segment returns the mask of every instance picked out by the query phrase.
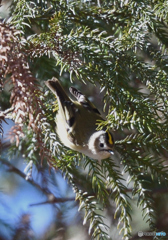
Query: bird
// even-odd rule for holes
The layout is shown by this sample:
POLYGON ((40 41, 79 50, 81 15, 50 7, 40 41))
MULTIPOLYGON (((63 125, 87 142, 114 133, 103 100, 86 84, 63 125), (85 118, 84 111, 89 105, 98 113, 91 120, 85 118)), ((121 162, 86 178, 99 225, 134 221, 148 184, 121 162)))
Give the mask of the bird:
POLYGON ((99 122, 104 120, 99 111, 88 99, 87 97, 74 87, 70 87, 69 90, 71 94, 76 100, 74 100, 67 95, 60 82, 57 78, 53 77, 45 82, 46 85, 52 92, 56 97, 58 102, 58 111, 56 114, 55 123, 56 121, 56 131, 60 140, 62 144, 71 149, 79 152, 84 154, 90 158, 98 160, 102 160, 110 157, 113 153, 114 143, 114 139, 112 134, 110 130, 105 129, 97 130, 98 124, 99 122))

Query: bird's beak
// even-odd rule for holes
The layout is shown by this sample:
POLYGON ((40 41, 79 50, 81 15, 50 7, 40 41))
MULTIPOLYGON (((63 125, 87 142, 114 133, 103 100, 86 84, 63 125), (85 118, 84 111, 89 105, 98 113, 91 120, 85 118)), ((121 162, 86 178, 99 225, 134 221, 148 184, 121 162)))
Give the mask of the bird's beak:
POLYGON ((114 155, 114 152, 112 150, 108 150, 108 152, 112 155, 114 155))

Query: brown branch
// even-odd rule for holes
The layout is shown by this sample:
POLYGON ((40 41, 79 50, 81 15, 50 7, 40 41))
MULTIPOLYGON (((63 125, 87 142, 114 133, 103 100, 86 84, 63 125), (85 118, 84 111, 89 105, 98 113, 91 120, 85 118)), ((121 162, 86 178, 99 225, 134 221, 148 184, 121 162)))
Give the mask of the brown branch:
POLYGON ((30 206, 34 206, 46 204, 61 203, 63 203, 69 201, 75 201, 75 198, 73 197, 69 198, 71 197, 67 198, 55 198, 52 193, 52 196, 49 196, 49 200, 47 201, 42 202, 33 204, 30 204, 30 206))
POLYGON ((8 161, 2 158, 0 158, 0 162, 5 165, 8 166, 9 169, 8 170, 9 172, 13 172, 15 173, 25 180, 42 192, 47 196, 48 200, 44 202, 40 203, 32 204, 30 206, 40 205, 42 204, 46 204, 61 203, 69 201, 75 201, 75 199, 74 197, 70 198, 58 198, 54 196, 52 192, 51 192, 47 189, 42 187, 33 180, 32 179, 28 179, 26 180, 26 174, 25 174, 17 168, 14 166, 8 161))

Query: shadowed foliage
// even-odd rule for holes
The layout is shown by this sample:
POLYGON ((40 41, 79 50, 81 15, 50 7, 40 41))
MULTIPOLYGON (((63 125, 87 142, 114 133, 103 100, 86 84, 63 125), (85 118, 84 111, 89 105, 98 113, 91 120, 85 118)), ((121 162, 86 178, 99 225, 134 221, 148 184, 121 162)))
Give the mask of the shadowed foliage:
MULTIPOLYGON (((124 239, 139 239, 134 231, 134 203, 140 208, 144 221, 148 223, 145 231, 166 231, 167 223, 166 212, 168 169, 167 165, 168 149, 168 86, 167 82, 168 68, 167 44, 168 40, 168 3, 164 1, 117 1, 63 1, 38 1, 14 0, 11 6, 9 18, 0 23, 0 81, 1 93, 0 133, 3 134, 2 122, 9 118, 13 120, 15 124, 10 131, 10 146, 5 146, 0 142, 2 153, 0 160, 2 164, 7 166, 20 177, 25 178, 48 197, 48 203, 65 203, 75 199, 58 197, 48 188, 48 183, 53 176, 61 172, 74 192, 85 226, 83 226, 88 234, 88 239, 115 239, 113 231, 116 227, 124 239), (44 82, 54 76, 59 78, 66 90, 71 85, 75 85, 88 96, 92 96, 93 101, 100 111, 104 105, 106 120, 100 123, 98 128, 107 127, 113 130, 115 141, 115 148, 114 155, 109 159, 98 162, 64 147, 55 132, 55 124, 54 119, 57 109, 57 104, 53 96, 46 88, 44 82), (4 150, 12 155, 22 154, 28 165, 28 172, 27 176, 14 167, 3 154, 4 150), (40 184, 33 180, 32 169, 34 164, 43 177, 40 184), (48 166, 55 170, 50 176, 47 172, 48 166), (101 91, 102 99, 98 96, 101 91)), ((13 227, 13 239, 26 239, 33 239, 27 233, 30 227, 30 214, 23 214, 17 227, 13 227)), ((59 224, 56 224, 56 234, 50 229, 51 235, 42 239, 51 239, 58 236, 59 224)), ((64 232, 61 239, 68 239, 64 232)), ((56 185, 60 183, 52 181, 56 185)))

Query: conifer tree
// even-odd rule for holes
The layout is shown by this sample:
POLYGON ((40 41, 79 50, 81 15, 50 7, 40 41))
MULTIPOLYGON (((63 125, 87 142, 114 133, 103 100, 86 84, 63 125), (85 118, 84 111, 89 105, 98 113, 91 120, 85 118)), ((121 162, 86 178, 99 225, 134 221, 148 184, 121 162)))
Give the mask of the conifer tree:
MULTIPOLYGON (((161 224, 161 219, 160 209, 164 210, 167 206, 163 199, 167 199, 167 192, 166 187, 168 175, 167 169, 168 145, 168 86, 167 82, 168 64, 167 50, 168 42, 168 1, 126 0, 100 0, 90 1, 72 0, 68 1, 62 0, 41 1, 13 0, 10 10, 10 16, 2 21, 0 25, 0 47, 1 97, 0 131, 3 135, 2 122, 10 117, 15 123, 11 131, 12 142, 9 150, 11 154, 23 154, 28 165, 47 168, 47 164, 55 170, 59 169, 75 193, 78 205, 83 214, 83 222, 87 225, 89 239, 114 239, 111 234, 111 229, 116 227, 124 239, 131 239, 132 209, 135 202, 142 211, 142 215, 150 227, 146 231, 166 231, 166 224, 161 224), (96 97, 86 86, 97 86, 96 91, 101 94, 107 119, 99 124, 100 129, 105 126, 113 131, 115 140, 115 154, 111 158, 99 162, 67 148, 61 144, 55 130, 54 118, 56 113, 57 107, 54 97, 46 88, 44 82, 54 76, 59 78, 65 88, 72 85, 77 85, 79 89, 86 84, 85 93, 92 96, 94 101, 96 97)), ((26 179, 38 187, 47 195, 48 191, 43 187, 38 186, 31 178, 26 179)), ((54 195, 51 203, 66 202, 66 199, 59 199, 54 195)), ((9 162, 1 156, 0 161, 5 165, 11 166, 9 162)), ((13 171, 17 174, 23 175, 13 166, 13 171)), ((1 142, 1 151, 5 148, 1 142)))

